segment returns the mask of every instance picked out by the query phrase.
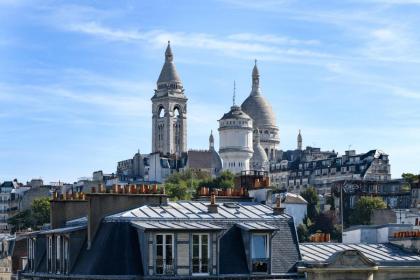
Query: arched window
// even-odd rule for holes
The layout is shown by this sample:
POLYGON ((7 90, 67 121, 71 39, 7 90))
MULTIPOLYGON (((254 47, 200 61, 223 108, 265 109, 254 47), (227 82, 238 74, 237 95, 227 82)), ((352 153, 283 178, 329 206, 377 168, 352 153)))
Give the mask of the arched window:
POLYGON ((180 117, 180 111, 179 107, 175 107, 174 110, 174 117, 176 118, 180 117))
POLYGON ((163 118, 165 114, 165 110, 163 106, 160 106, 158 112, 158 114, 159 118, 163 118))

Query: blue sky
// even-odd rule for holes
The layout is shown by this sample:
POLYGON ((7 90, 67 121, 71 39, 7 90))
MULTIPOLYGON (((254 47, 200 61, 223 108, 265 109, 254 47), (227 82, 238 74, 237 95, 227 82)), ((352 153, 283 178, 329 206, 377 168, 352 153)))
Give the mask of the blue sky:
POLYGON ((360 152, 378 148, 390 154, 392 177, 399 177, 402 172, 419 172, 420 152, 420 21, 420 0, 368 0, 334 1, 260 0, 168 1, 41 1, 0 0, 0 128, 0 181, 16 178, 22 181, 40 177, 47 181, 74 181, 83 176, 90 176, 93 170, 115 171, 117 161, 131 157, 138 149, 145 154, 151 150, 151 98, 163 61, 166 42, 171 39, 176 64, 189 99, 188 126, 189 148, 207 148, 210 129, 217 130, 217 121, 231 105, 233 80, 237 81, 237 101, 242 102, 250 92, 253 60, 258 59, 263 93, 271 103, 277 116, 282 150, 295 148, 298 129, 302 129, 304 145, 313 145, 342 153, 350 146, 360 152))

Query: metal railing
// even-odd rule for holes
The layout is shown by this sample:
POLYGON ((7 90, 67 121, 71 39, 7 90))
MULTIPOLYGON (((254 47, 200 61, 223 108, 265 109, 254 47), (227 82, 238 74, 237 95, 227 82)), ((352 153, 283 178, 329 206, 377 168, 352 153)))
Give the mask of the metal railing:
POLYGON ((269 267, 270 259, 268 258, 255 258, 253 259, 252 260, 252 272, 257 273, 268 273, 269 271, 269 267))
POLYGON ((155 273, 159 275, 173 275, 175 274, 174 261, 171 257, 171 259, 162 259, 159 258, 155 259, 155 273))
POLYGON ((207 258, 192 258, 192 273, 209 273, 209 259, 207 258))

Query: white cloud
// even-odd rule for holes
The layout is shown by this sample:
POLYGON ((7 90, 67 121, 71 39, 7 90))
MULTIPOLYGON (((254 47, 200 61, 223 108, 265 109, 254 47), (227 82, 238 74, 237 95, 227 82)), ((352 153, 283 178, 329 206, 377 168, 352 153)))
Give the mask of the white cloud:
POLYGON ((64 26, 67 31, 78 32, 98 37, 104 40, 137 43, 146 42, 156 48, 161 48, 168 40, 174 42, 177 47, 181 47, 216 51, 220 54, 228 55, 234 57, 249 59, 249 57, 259 57, 266 60, 278 60, 294 58, 328 58, 333 56, 329 54, 306 48, 308 46, 319 44, 316 40, 300 40, 268 34, 262 35, 247 33, 232 34, 225 37, 221 37, 209 34, 203 33, 168 32, 163 30, 153 30, 144 32, 133 30, 125 30, 110 28, 96 22, 86 22, 84 23, 71 24, 64 26))

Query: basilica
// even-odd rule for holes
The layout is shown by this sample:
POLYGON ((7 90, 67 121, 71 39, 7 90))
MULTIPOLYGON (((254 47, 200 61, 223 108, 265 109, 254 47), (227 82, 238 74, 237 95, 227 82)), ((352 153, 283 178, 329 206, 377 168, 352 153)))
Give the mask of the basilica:
POLYGON ((228 170, 236 174, 249 170, 266 172, 270 177, 272 185, 279 188, 299 192, 300 188, 312 185, 327 185, 338 180, 371 180, 386 181, 391 179, 390 167, 388 155, 379 150, 373 150, 358 155, 353 149, 340 156, 334 151, 323 151, 319 148, 311 147, 303 148, 303 139, 300 129, 297 137, 296 148, 292 150, 281 150, 279 131, 272 107, 261 91, 260 74, 256 60, 252 70, 250 94, 240 106, 236 104, 234 95, 232 107, 218 120, 219 148, 218 152, 214 145, 214 136, 212 131, 209 137, 208 149, 198 150, 188 149, 187 128, 188 113, 187 108, 188 98, 181 79, 174 62, 174 55, 169 41, 165 53, 165 60, 152 97, 152 145, 150 154, 136 153, 133 158, 118 162, 117 175, 119 182, 141 181, 154 182, 164 182, 166 177, 173 173, 189 169, 207 172, 216 177, 222 170, 228 170))

